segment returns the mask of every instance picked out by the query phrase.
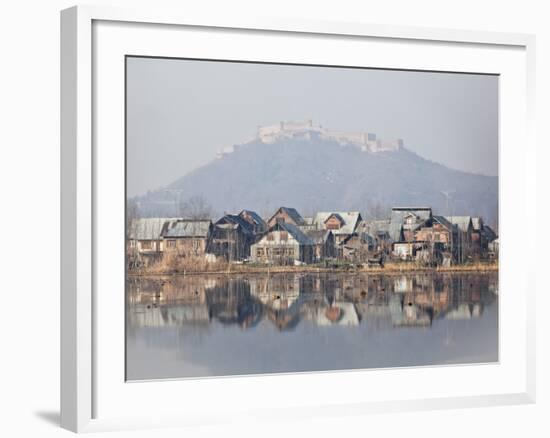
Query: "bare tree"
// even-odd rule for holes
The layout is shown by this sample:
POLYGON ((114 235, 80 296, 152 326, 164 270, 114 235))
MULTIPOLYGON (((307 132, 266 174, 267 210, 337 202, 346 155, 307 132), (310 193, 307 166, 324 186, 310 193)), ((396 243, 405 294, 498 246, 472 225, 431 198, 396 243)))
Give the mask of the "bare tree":
POLYGON ((200 196, 193 196, 184 201, 180 206, 179 211, 180 216, 192 219, 207 219, 213 217, 213 210, 211 206, 204 197, 200 196))

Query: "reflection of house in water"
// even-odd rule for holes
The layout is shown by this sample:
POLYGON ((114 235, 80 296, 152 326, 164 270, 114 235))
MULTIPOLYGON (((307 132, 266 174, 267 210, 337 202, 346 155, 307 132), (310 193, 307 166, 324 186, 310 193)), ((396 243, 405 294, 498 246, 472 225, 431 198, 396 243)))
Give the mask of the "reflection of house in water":
POLYGON ((433 316, 430 310, 416 304, 412 301, 406 300, 405 297, 398 295, 392 295, 389 302, 389 306, 391 318, 393 325, 397 327, 406 326, 414 327, 415 326, 430 326, 432 323, 433 316))
POLYGON ((338 325, 342 326, 349 325, 359 325, 359 316, 354 304, 350 302, 336 302, 330 305, 315 307, 308 312, 308 318, 320 326, 329 326, 338 325))
POLYGON ((179 327, 185 325, 192 325, 195 327, 202 326, 206 327, 210 322, 209 310, 206 303, 199 304, 191 303, 184 304, 178 303, 179 304, 169 305, 164 304, 158 305, 137 305, 133 306, 132 311, 128 313, 130 323, 132 327, 154 327, 158 328, 167 327, 179 327))
POLYGON ((480 303, 471 304, 467 303, 462 303, 455 308, 449 311, 445 315, 445 319, 455 320, 459 320, 477 318, 481 316, 483 312, 483 305, 480 303))
POLYGON ((405 327, 428 327, 435 320, 447 319, 451 320, 476 318, 482 315, 485 307, 496 299, 495 289, 499 277, 490 275, 454 275, 448 274, 388 276, 363 274, 349 275, 288 273, 259 276, 237 276, 229 277, 222 275, 177 277, 166 280, 149 279, 137 277, 128 279, 129 324, 133 327, 166 327, 189 326, 204 328, 210 324, 235 325, 247 329, 256 327, 264 318, 280 331, 294 330, 302 321, 321 326, 353 326, 364 322, 396 328, 405 327))
POLYGON ((300 322, 300 310, 301 304, 299 301, 301 290, 300 280, 302 276, 291 274, 289 275, 283 275, 249 278, 250 290, 251 295, 261 302, 264 308, 265 313, 270 321, 280 330, 291 330, 300 322))
POLYGON ((260 302, 250 294, 250 285, 244 280, 240 278, 233 281, 226 279, 220 279, 217 285, 209 289, 207 295, 207 301, 211 318, 216 320, 223 324, 236 324, 243 328, 249 328, 257 325, 262 318, 263 314, 263 308, 260 302))

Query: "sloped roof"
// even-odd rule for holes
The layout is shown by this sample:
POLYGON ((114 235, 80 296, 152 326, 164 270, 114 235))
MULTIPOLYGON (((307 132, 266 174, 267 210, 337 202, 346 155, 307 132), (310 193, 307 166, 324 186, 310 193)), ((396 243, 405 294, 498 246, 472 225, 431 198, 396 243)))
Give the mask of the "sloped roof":
POLYGON ((161 238, 161 234, 163 226, 167 220, 171 220, 171 218, 141 218, 132 220, 129 226, 128 235, 129 239, 140 240, 156 240, 161 238))
POLYGON ((210 220, 177 219, 179 220, 173 220, 166 222, 161 235, 165 238, 175 238, 196 237, 200 237, 204 238, 207 237, 210 230, 211 224, 210 220))
POLYGON ((495 231, 489 226, 485 224, 481 230, 482 233, 489 242, 493 241, 497 239, 497 235, 495 231))
POLYGON ((239 215, 232 215, 228 214, 219 219, 215 224, 215 226, 222 226, 229 224, 235 227, 239 227, 240 226, 243 232, 251 234, 253 233, 252 224, 239 215))
POLYGON ((314 244, 324 244, 327 240, 331 233, 331 230, 310 230, 305 232, 306 235, 312 240, 314 244))
POLYGON ((483 221, 481 217, 471 217, 472 221, 473 229, 476 231, 480 231, 483 227, 483 221))
POLYGON ((415 215, 418 219, 419 223, 425 222, 429 220, 432 216, 432 212, 430 207, 393 207, 391 213, 389 230, 390 238, 394 241, 399 241, 401 237, 401 231, 403 227, 404 219, 411 214, 415 215))
POLYGON ((312 245, 314 244, 313 240, 309 237, 296 226, 292 224, 285 222, 279 221, 270 228, 268 232, 280 230, 286 231, 299 243, 303 245, 312 245))
POLYGON ((446 219, 455 225, 457 225, 462 232, 467 232, 470 223, 472 223, 472 219, 471 216, 445 216, 446 219))
POLYGON ((392 207, 390 222, 398 222, 402 223, 404 218, 409 215, 413 214, 421 220, 427 220, 431 218, 432 212, 430 207, 392 207))
POLYGON ((260 215, 254 211, 250 210, 243 209, 239 214, 238 216, 246 220, 245 215, 248 215, 253 221, 255 225, 259 225, 264 227, 268 227, 266 223, 260 215))
POLYGON ((449 230, 451 230, 453 229, 453 225, 448 219, 443 216, 438 215, 434 215, 433 217, 434 221, 436 221, 442 225, 449 230))
POLYGON ((354 233, 359 223, 362 219, 360 213, 356 211, 346 212, 319 212, 316 214, 314 222, 318 229, 322 229, 326 221, 331 215, 336 215, 344 222, 340 229, 335 230, 331 230, 334 235, 349 234, 354 233))
POLYGON ((287 214, 297 225, 305 225, 305 222, 303 218, 298 212, 295 208, 287 207, 282 206, 275 213, 269 220, 273 219, 279 212, 283 212, 287 214))
POLYGON ((364 220, 360 223, 358 227, 361 231, 375 236, 386 233, 389 233, 390 225, 390 219, 385 219, 383 220, 364 220))

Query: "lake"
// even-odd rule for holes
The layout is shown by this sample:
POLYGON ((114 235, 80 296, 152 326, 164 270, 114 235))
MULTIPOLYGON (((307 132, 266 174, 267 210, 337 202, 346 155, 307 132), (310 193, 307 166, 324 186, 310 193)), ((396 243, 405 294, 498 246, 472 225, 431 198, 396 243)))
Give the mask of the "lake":
POLYGON ((223 275, 195 275, 163 277, 127 277, 126 375, 128 380, 138 380, 274 373, 496 362, 498 358, 498 272, 486 273, 430 273, 399 275, 377 275, 361 273, 330 273, 223 275))

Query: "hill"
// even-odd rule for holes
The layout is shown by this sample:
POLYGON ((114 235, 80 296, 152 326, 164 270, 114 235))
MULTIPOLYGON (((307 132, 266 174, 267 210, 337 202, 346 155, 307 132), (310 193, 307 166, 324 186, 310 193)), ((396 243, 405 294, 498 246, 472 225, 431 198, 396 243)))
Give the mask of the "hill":
POLYGON ((383 217, 392 206, 431 206, 436 214, 481 215, 489 223, 497 222, 498 202, 498 178, 457 171, 425 159, 405 148, 394 151, 369 153, 352 146, 343 146, 327 139, 284 139, 271 144, 255 141, 236 147, 235 151, 190 172, 166 187, 136 198, 141 214, 145 216, 171 216, 180 214, 186 200, 193 198, 211 206, 214 217, 225 212, 237 212, 244 208, 255 210, 267 217, 281 205, 295 207, 306 217, 317 211, 338 210, 359 210, 368 217, 383 217))

